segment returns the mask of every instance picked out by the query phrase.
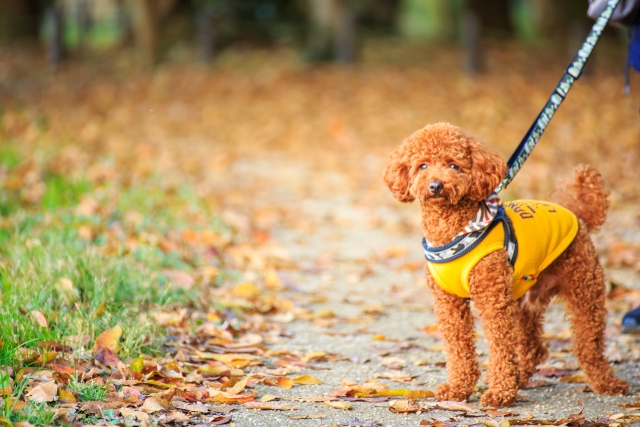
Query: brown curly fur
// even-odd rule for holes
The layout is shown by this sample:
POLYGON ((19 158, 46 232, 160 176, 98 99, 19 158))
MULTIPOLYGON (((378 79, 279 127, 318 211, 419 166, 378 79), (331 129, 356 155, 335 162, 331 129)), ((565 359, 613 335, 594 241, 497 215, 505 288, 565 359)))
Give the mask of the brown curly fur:
MULTIPOLYGON (((512 297, 512 270, 505 250, 490 253, 475 266, 469 277, 471 299, 480 312, 481 321, 489 346, 489 388, 481 398, 482 405, 509 406, 514 402, 518 389, 525 384, 548 353, 542 338, 542 324, 544 311, 553 297, 558 296, 566 303, 573 330, 573 350, 595 393, 618 394, 628 391, 628 384, 614 376, 604 354, 604 332, 606 321, 604 273, 588 233, 597 230, 605 222, 609 196, 600 174, 590 166, 580 165, 574 171, 574 182, 566 184, 555 193, 552 199, 575 213, 579 220, 579 231, 573 242, 539 277, 536 285, 515 302, 512 297)), ((419 130, 393 151, 384 178, 393 195, 402 202, 420 201, 422 211, 422 225, 424 236, 433 245, 443 245, 453 239, 468 223, 477 211, 482 200, 491 194, 501 181, 507 169, 505 162, 497 155, 487 150, 477 139, 446 123, 437 123, 419 130), (439 195, 434 195, 428 188, 432 181, 441 181, 444 187, 439 195), (427 169, 419 169, 422 164, 428 165, 427 169), (451 168, 452 163, 460 169, 451 168)), ((447 356, 448 381, 436 388, 436 396, 443 400, 465 400, 470 396, 480 375, 473 336, 474 326, 469 301, 442 290, 426 269, 428 285, 434 296, 434 308, 447 356)))

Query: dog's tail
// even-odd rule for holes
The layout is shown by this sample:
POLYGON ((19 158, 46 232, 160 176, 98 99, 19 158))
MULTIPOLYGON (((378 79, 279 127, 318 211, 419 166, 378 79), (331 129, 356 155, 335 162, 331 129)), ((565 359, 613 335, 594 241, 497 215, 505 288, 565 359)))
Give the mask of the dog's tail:
POLYGON ((587 228, 587 232, 597 232, 604 223, 606 219, 607 212, 609 205, 609 191, 605 189, 604 181, 600 173, 593 167, 589 165, 579 165, 574 170, 574 182, 564 182, 562 187, 557 190, 552 194, 551 199, 557 203, 571 210, 577 217, 583 221, 587 228))

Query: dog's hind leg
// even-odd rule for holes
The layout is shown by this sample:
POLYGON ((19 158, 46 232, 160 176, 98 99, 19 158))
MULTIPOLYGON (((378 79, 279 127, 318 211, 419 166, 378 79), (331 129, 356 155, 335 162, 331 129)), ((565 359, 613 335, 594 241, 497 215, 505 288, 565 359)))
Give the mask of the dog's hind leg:
POLYGON ((446 354, 446 366, 449 380, 436 388, 436 397, 441 400, 450 400, 461 401, 465 400, 473 393, 475 385, 480 375, 475 349, 474 334, 474 319, 470 309, 469 301, 452 294, 446 292, 438 286, 428 273, 427 282, 432 291, 434 298, 434 310, 436 315, 439 331, 442 336, 446 354))
POLYGON ((604 273, 592 243, 585 232, 581 231, 563 255, 558 270, 562 271, 563 284, 559 296, 565 301, 573 327, 573 351, 581 368, 585 373, 591 386, 596 393, 605 394, 618 394, 626 392, 629 388, 628 383, 615 377, 611 368, 604 355, 605 349, 604 335, 606 324, 605 291, 604 273))
POLYGON ((506 251, 500 250, 486 255, 473 269, 469 277, 471 296, 474 303, 479 310, 483 329, 489 346, 489 369, 488 376, 490 383, 490 388, 483 395, 481 399, 482 404, 496 407, 509 406, 515 401, 519 384, 519 372, 516 353, 517 333, 517 321, 516 312, 518 303, 512 299, 512 269, 508 263, 506 251))
POLYGON ((532 307, 525 303, 521 303, 517 310, 518 330, 517 340, 518 356, 518 362, 520 387, 524 387, 535 372, 538 365, 547 359, 548 355, 547 347, 542 339, 543 329, 543 312, 532 307))

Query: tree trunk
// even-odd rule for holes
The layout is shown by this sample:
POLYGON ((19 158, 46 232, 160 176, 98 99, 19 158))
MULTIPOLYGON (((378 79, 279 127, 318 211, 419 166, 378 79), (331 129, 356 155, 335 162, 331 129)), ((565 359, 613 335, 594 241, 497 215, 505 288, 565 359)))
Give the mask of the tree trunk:
POLYGON ((159 29, 162 23, 170 13, 178 0, 129 0, 130 8, 132 12, 132 28, 136 44, 141 51, 145 63, 150 66, 155 65, 158 60, 160 50, 159 29))
POLYGON ((355 12, 342 0, 336 4, 335 25, 334 55, 336 62, 343 64, 353 63, 355 57, 356 25, 356 19, 355 12))
POLYGON ((473 75, 481 71, 482 65, 482 54, 480 45, 481 27, 481 22, 479 17, 476 12, 466 7, 462 15, 461 30, 461 41, 463 49, 463 70, 467 73, 473 75))
POLYGON ((140 50, 144 61, 148 65, 154 65, 157 60, 158 46, 157 37, 156 20, 153 0, 130 0, 130 5, 132 12, 132 27, 136 44, 140 50))
POLYGON ((78 27, 79 31, 78 42, 78 46, 81 52, 84 53, 88 47, 91 28, 92 24, 92 20, 90 15, 88 1, 86 0, 77 0, 78 14, 78 27))
POLYGON ((52 29, 51 38, 47 46, 47 57, 50 64, 56 65, 60 64, 64 56, 64 42, 63 38, 64 28, 64 11, 61 2, 57 1, 53 1, 48 6, 45 13, 46 15, 46 19, 50 21, 52 29))
POLYGON ((211 4, 207 4, 196 11, 196 43, 198 47, 200 61, 207 63, 212 61, 215 55, 215 42, 214 19, 213 7, 211 4))
POLYGON ((309 16, 311 33, 307 53, 309 59, 313 61, 330 59, 332 55, 332 38, 333 26, 334 6, 335 0, 309 0, 309 16))

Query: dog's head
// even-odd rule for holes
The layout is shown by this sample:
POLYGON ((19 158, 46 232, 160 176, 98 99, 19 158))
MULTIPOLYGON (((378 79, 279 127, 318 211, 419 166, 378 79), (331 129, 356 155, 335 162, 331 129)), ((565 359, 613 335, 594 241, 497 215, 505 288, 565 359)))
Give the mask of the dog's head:
POLYGON ((455 205, 466 199, 479 202, 489 196, 501 182, 507 170, 505 162, 497 155, 489 151, 475 138, 462 132, 459 128, 447 123, 430 124, 415 133, 392 152, 391 161, 385 172, 384 178, 387 185, 395 197, 402 202, 411 202, 417 198, 424 203, 438 205, 450 204, 455 205))

